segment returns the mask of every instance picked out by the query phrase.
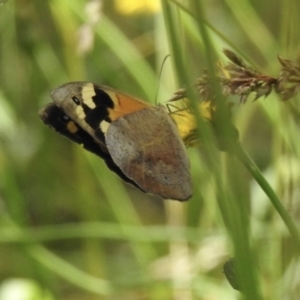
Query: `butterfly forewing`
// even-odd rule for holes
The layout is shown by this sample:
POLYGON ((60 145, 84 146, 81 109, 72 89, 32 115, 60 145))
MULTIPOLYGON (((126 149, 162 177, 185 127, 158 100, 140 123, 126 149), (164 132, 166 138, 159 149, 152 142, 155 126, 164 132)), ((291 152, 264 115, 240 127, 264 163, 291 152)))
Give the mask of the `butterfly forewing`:
POLYGON ((150 105, 138 99, 116 91, 110 88, 86 82, 72 82, 64 85, 53 90, 51 96, 54 102, 70 117, 74 120, 86 131, 93 137, 101 142, 104 142, 104 135, 110 123, 121 116, 147 107, 151 107, 150 105))

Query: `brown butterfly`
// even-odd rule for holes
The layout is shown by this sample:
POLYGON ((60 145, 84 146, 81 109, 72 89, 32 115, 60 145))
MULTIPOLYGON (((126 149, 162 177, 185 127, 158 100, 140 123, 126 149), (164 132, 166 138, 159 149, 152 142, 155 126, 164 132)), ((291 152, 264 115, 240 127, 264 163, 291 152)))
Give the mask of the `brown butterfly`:
POLYGON ((151 105, 136 98, 107 87, 88 82, 71 82, 52 90, 51 96, 54 102, 44 107, 39 113, 43 122, 74 142, 82 144, 85 149, 103 158, 107 165, 111 169, 125 181, 132 184, 145 192, 157 195, 163 198, 183 201, 189 199, 192 195, 192 186, 190 172, 190 165, 186 150, 179 131, 165 107, 151 105))

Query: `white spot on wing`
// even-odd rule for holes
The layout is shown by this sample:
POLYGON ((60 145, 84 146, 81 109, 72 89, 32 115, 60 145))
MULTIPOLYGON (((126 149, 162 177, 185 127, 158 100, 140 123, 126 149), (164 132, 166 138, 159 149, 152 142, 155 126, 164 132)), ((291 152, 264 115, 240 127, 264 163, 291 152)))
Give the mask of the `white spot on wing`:
POLYGON ((87 83, 82 89, 82 97, 84 104, 86 104, 89 108, 94 109, 96 106, 92 98, 92 97, 96 95, 94 88, 92 83, 87 83))
POLYGON ((110 123, 105 121, 102 121, 100 124, 100 128, 103 133, 106 133, 110 125, 110 123))
POLYGON ((110 97, 114 104, 115 105, 120 105, 119 101, 116 95, 116 93, 108 90, 109 91, 105 91, 109 96, 110 97))
POLYGON ((86 115, 85 114, 83 108, 81 106, 77 106, 76 109, 76 114, 79 119, 84 119, 86 115))

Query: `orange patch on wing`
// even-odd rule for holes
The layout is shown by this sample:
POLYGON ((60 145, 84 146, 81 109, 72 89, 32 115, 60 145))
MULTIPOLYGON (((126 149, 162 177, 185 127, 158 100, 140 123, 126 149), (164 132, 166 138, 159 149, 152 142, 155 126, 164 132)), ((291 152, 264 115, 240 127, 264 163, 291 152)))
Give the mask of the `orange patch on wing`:
POLYGON ((111 97, 114 103, 114 108, 108 108, 109 114, 110 119, 113 121, 117 119, 122 116, 138 111, 142 109, 149 108, 153 107, 153 105, 149 104, 131 96, 128 96, 124 94, 118 93, 114 93, 110 92, 109 94, 111 97))
POLYGON ((77 132, 78 130, 78 128, 74 121, 70 121, 69 123, 68 121, 67 128, 72 134, 77 132))

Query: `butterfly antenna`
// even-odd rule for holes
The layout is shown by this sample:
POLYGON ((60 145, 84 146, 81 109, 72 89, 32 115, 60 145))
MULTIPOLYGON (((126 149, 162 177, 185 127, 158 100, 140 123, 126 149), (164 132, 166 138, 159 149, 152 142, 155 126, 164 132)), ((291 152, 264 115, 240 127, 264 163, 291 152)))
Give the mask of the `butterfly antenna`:
MULTIPOLYGON (((159 74, 159 79, 161 79, 162 75, 163 68, 166 61, 170 56, 170 54, 169 54, 167 55, 166 55, 162 62, 159 74)), ((158 85, 155 96, 155 104, 157 104, 157 99, 160 85, 158 83, 158 85)))

